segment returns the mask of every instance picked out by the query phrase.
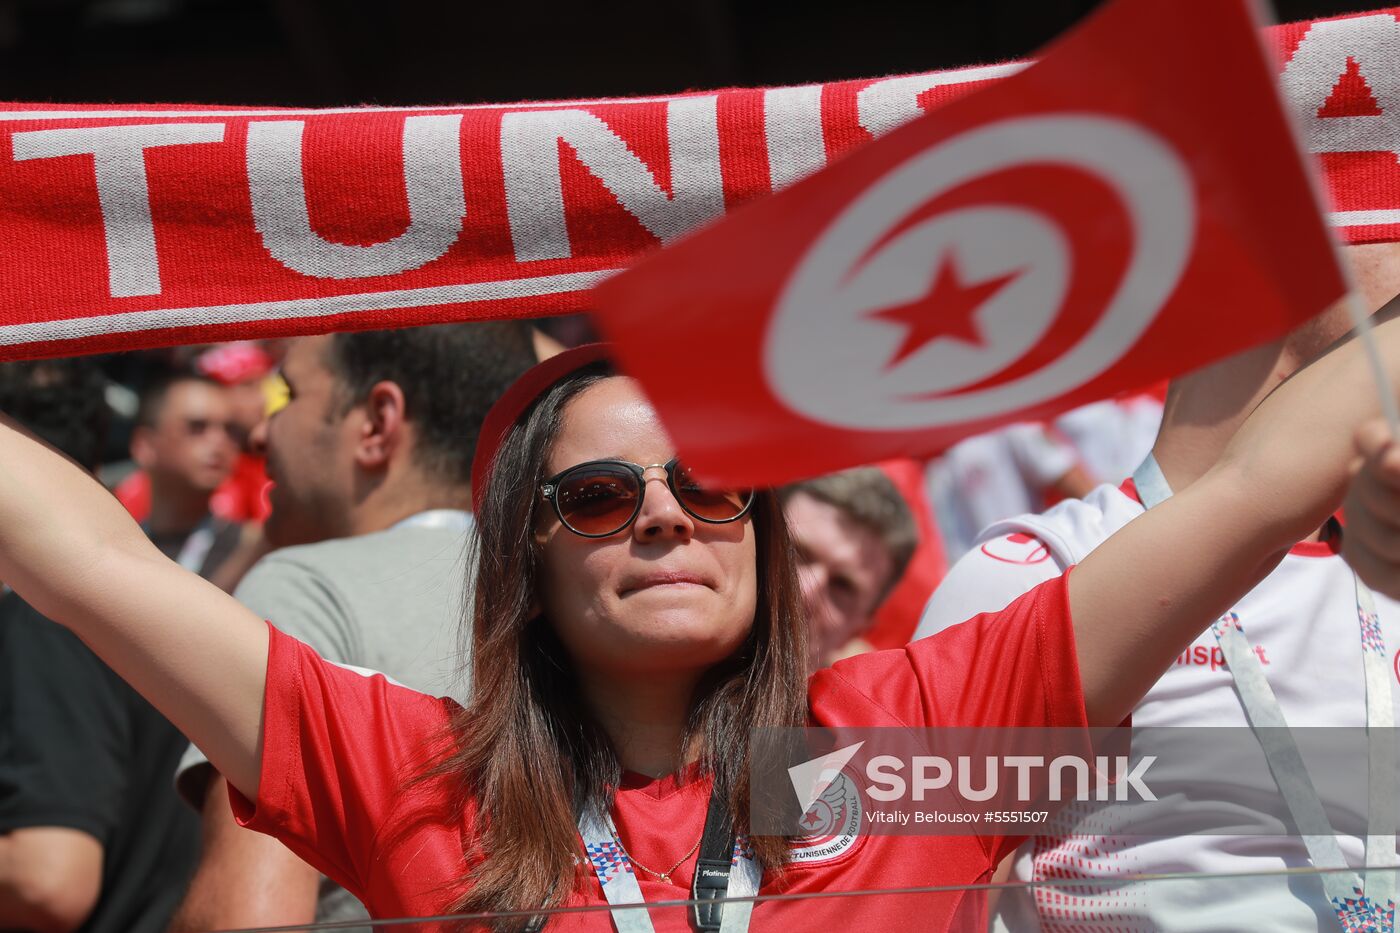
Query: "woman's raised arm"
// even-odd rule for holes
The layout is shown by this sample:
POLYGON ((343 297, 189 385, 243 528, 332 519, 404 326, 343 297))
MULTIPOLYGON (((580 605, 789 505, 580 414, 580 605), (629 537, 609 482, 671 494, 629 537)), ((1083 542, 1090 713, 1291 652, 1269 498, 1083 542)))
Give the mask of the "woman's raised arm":
POLYGON ((268 646, 265 624, 230 596, 166 558, 150 542, 117 501, 88 474, 9 419, 0 417, 0 578, 44 615, 68 627, 206 752, 216 767, 246 796, 256 797, 260 758, 260 725, 268 646))
MULTIPOLYGON (((1346 340, 1296 374, 1271 394, 1247 420, 1216 465, 1198 481, 1133 521, 1088 556, 1070 575, 1069 593, 1089 722, 1093 725, 1117 725, 1190 641, 1268 574, 1290 546, 1316 530, 1338 507, 1346 490, 1357 428, 1380 411, 1377 392, 1359 340, 1346 340)), ((1374 328, 1388 370, 1400 373, 1400 320, 1391 320, 1374 328)))

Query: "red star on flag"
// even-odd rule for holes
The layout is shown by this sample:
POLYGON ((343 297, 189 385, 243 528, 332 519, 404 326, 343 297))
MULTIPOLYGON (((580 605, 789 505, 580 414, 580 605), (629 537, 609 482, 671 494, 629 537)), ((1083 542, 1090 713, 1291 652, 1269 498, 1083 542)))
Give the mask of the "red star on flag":
POLYGON ((922 296, 910 302, 872 312, 869 316, 894 323, 906 328, 904 339, 893 357, 886 365, 886 369, 893 368, 934 340, 945 337, 960 340, 980 347, 986 344, 974 316, 979 308, 1006 285, 1020 276, 1023 269, 971 284, 963 280, 951 250, 945 253, 932 287, 922 296))

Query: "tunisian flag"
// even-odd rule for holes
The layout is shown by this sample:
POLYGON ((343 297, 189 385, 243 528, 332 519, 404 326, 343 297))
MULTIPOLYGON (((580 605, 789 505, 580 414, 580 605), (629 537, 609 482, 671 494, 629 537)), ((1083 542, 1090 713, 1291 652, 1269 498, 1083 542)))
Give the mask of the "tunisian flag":
POLYGON ((1117 0, 1048 50, 1039 63, 910 123, 792 187, 655 256, 598 288, 599 325, 616 344, 623 369, 640 378, 691 466, 728 483, 768 485, 875 460, 925 455, 1011 420, 1038 418, 1196 367, 1295 327, 1341 297, 1346 289, 1310 178, 1310 165, 1295 141, 1246 0, 1117 0))

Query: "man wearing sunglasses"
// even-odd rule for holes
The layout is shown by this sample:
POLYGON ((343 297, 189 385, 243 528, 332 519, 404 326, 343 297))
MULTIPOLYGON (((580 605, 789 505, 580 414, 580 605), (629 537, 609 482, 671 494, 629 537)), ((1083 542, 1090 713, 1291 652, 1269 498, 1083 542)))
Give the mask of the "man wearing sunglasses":
POLYGON ((144 391, 130 445, 131 457, 147 477, 150 491, 150 511, 142 525, 161 551, 190 570, 210 579, 239 542, 239 527, 210 514, 210 498, 230 474, 238 452, 231 429, 233 413, 227 389, 207 377, 178 373, 158 380, 144 391))

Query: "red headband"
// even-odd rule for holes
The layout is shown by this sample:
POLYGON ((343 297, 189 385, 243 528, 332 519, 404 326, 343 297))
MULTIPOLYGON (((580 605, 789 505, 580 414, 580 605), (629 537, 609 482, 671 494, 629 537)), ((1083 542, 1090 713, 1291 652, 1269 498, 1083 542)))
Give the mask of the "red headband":
POLYGON ((590 364, 610 358, 610 344, 592 343, 563 351, 539 363, 521 375, 494 404, 483 421, 471 470, 473 509, 479 512, 484 493, 498 450, 512 427, 545 391, 566 376, 590 364))

